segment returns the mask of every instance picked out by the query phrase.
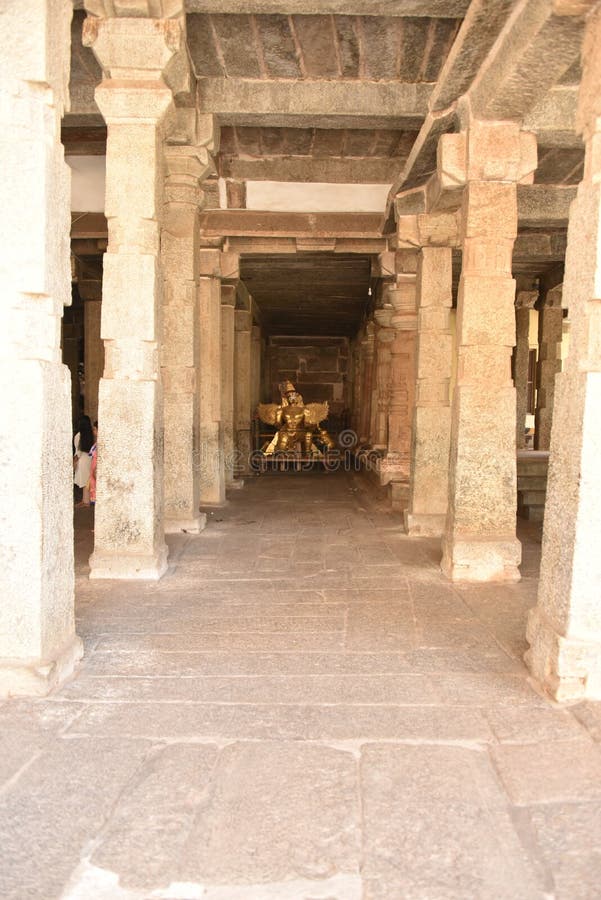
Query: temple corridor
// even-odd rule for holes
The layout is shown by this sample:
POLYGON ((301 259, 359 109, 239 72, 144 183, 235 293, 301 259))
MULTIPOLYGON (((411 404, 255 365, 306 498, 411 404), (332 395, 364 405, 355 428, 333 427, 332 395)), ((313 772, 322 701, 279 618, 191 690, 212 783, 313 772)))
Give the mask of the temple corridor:
POLYGON ((10 699, 0 705, 2 900, 33 898, 76 900, 403 900, 407 898, 597 898, 601 872, 598 838, 601 826, 601 712, 599 704, 554 705, 532 689, 523 661, 526 611, 536 602, 540 525, 522 522, 523 562, 520 584, 451 585, 439 572, 440 540, 403 535, 394 514, 352 473, 312 473, 250 477, 224 508, 212 510, 202 535, 169 535, 169 570, 159 582, 89 581, 92 513, 76 511, 77 632, 85 639, 86 653, 73 678, 47 699, 10 699))

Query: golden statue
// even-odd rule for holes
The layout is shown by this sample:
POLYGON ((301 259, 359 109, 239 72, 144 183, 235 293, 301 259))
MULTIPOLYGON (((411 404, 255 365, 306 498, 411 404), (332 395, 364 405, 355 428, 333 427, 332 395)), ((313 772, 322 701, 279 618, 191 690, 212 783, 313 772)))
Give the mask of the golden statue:
POLYGON ((327 402, 304 404, 303 399, 290 381, 279 384, 281 404, 259 404, 257 411, 259 418, 266 424, 278 427, 278 431, 272 440, 261 449, 265 456, 293 451, 299 444, 305 456, 322 456, 321 452, 315 444, 316 439, 328 450, 334 450, 336 446, 335 442, 325 429, 319 426, 328 417, 329 407, 327 402))

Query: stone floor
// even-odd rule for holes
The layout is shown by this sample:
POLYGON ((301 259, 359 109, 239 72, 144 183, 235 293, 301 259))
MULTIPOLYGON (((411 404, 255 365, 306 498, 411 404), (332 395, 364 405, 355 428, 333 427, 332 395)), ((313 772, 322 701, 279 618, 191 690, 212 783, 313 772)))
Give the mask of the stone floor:
POLYGON ((159 584, 88 582, 86 561, 91 545, 91 514, 77 511, 78 627, 88 650, 75 679, 46 700, 12 700, 0 705, 0 897, 4 900, 151 900, 359 900, 543 898, 601 898, 601 705, 552 706, 531 687, 522 663, 525 612, 535 599, 539 547, 537 526, 526 525, 522 583, 509 586, 452 586, 438 573, 438 541, 403 536, 396 520, 366 496, 359 481, 350 475, 312 474, 253 478, 225 509, 214 511, 203 535, 170 538, 170 570, 159 584))

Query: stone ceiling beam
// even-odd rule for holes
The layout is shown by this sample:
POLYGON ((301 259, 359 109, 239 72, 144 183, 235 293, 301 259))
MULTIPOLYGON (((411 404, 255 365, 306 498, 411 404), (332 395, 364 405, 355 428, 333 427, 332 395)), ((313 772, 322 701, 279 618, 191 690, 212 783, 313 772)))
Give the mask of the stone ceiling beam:
POLYGON ((576 133, 575 126, 576 109, 578 90, 578 85, 557 85, 549 91, 546 95, 524 118, 524 129, 535 132, 540 146, 549 147, 563 147, 574 148, 583 146, 581 136, 576 133))
POLYGON ((471 110, 475 118, 506 120, 521 120, 545 95, 579 57, 584 31, 584 16, 556 15, 551 0, 519 0, 494 46, 486 58, 469 91, 471 110))
POLYGON ((392 183, 404 164, 404 160, 399 158, 320 158, 298 157, 254 159, 244 159, 232 157, 225 157, 220 160, 220 175, 229 179, 256 181, 307 182, 347 184, 388 184, 392 183))
POLYGON ((436 168, 436 154, 438 142, 441 135, 452 129, 456 120, 455 104, 459 97, 467 91, 487 55, 505 24, 513 0, 472 0, 454 43, 442 69, 429 101, 429 110, 403 170, 392 186, 383 223, 383 230, 394 231, 394 219, 392 213, 394 197, 402 187, 411 188, 423 183, 436 168))
POLYGON ((560 227, 567 228, 569 216, 570 205, 576 196, 577 186, 533 184, 531 185, 517 185, 518 215, 518 221, 519 227, 556 228, 560 227))
POLYGON ((425 17, 432 18, 441 17, 460 18, 464 16, 469 6, 470 0, 405 0, 401 3, 384 3, 380 0, 185 0, 186 12, 197 13, 236 14, 240 13, 270 14, 274 15, 309 14, 327 15, 332 14, 370 16, 405 17, 425 17))
POLYGON ((263 238, 267 237, 290 238, 344 237, 351 238, 378 238, 380 215, 376 213, 307 213, 261 212, 250 210, 207 210, 200 214, 200 228, 203 236, 223 235, 230 237, 243 236, 263 238))
POLYGON ((298 127, 298 118, 325 117, 332 119, 349 117, 355 120, 379 118, 390 118, 400 121, 407 119, 414 123, 416 118, 421 119, 425 116, 433 86, 425 83, 353 82, 314 80, 297 81, 251 80, 232 78, 199 78, 198 83, 199 108, 228 120, 234 117, 261 116, 263 126, 273 124, 270 117, 277 117, 279 123, 285 122, 291 127, 298 127))

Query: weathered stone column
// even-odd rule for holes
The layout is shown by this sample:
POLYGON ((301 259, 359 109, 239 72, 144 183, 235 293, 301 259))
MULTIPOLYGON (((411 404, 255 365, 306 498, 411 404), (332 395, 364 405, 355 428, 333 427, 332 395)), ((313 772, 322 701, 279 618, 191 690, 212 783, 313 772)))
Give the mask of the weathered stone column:
POLYGON ((466 132, 442 137, 438 165, 443 169, 449 150, 456 182, 464 181, 462 212, 463 261, 458 296, 457 323, 457 382, 453 398, 448 515, 443 543, 442 571, 453 580, 488 581, 519 581, 520 544, 515 535, 517 494, 515 433, 516 399, 511 374, 511 355, 515 340, 515 283, 512 277, 512 252, 517 230, 517 181, 533 172, 536 165, 536 136, 521 133, 517 124, 471 121, 466 132))
POLYGON ((416 287, 417 254, 413 251, 401 251, 396 254, 397 273, 395 286, 387 294, 394 310, 390 321, 395 334, 391 344, 390 397, 388 412, 388 449, 385 457, 378 462, 381 483, 391 483, 391 498, 393 509, 400 512, 405 508, 408 497, 413 407, 415 394, 415 357, 417 328, 416 287))
POLYGON ((563 310, 561 304, 561 288, 543 293, 539 302, 538 338, 539 348, 537 370, 537 400, 535 414, 535 424, 534 447, 538 450, 549 450, 550 444, 555 390, 556 376, 561 370, 561 350, 563 319, 563 310))
POLYGON ((73 573, 71 386, 68 369, 60 362, 60 322, 64 306, 71 303, 69 176, 60 139, 60 121, 67 98, 71 4, 58 0, 25 4, 11 0, 2 8, 2 69, 0 115, 2 133, 0 197, 3 205, 0 226, 0 377, 2 385, 2 430, 0 442, 0 695, 45 694, 69 676, 82 654, 81 642, 74 632, 73 573))
POLYGON ((251 370, 252 374, 251 385, 251 408, 253 417, 257 407, 261 400, 261 362, 262 346, 261 329, 259 326, 253 325, 251 333, 251 370))
POLYGON ((236 474, 241 475, 247 474, 250 470, 249 466, 251 447, 251 343, 252 318, 250 312, 243 310, 235 310, 235 317, 234 417, 235 424, 236 460, 236 474))
POLYGON ((361 379, 360 394, 361 402, 359 436, 359 445, 369 443, 370 433, 371 413, 375 336, 375 326, 371 321, 366 327, 365 335, 361 342, 361 379))
POLYGON ((601 132, 601 7, 588 19, 583 50, 583 73, 576 124, 585 141, 584 175, 571 210, 564 282, 564 301, 570 310, 571 338, 565 369, 557 379, 537 607, 530 612, 527 635, 531 646, 525 657, 532 674, 556 700, 601 699, 601 555, 599 548, 601 541, 601 379, 601 132))
POLYGON ((220 251, 216 249, 203 249, 200 254, 200 268, 201 274, 199 292, 200 303, 199 334, 199 356, 200 450, 199 454, 200 476, 200 504, 206 506, 222 506, 225 502, 225 466, 222 421, 221 390, 222 367, 221 360, 221 306, 220 251))
POLYGON ((234 437, 234 380, 235 320, 236 288, 232 285, 222 285, 221 292, 221 364, 222 368, 221 377, 221 412, 223 432, 225 487, 231 487, 234 481, 234 462, 235 458, 234 437))
POLYGON ((392 316, 392 308, 375 310, 375 316, 380 326, 376 332, 376 366, 375 377, 376 389, 374 393, 375 402, 373 402, 375 419, 372 443, 373 448, 379 450, 386 450, 388 445, 388 414, 390 398, 391 360, 391 350, 390 345, 395 336, 395 331, 388 326, 392 316))
POLYGON ((533 291, 522 291, 518 290, 516 294, 516 308, 515 312, 516 328, 516 343, 513 358, 514 382, 516 390, 516 445, 518 450, 524 449, 526 445, 525 434, 525 421, 527 412, 528 400, 529 345, 530 311, 538 294, 533 291))
POLYGON ((450 311, 452 304, 452 250, 446 247, 426 247, 421 250, 418 266, 417 283, 418 306, 417 379, 413 425, 409 505, 405 513, 405 527, 408 534, 419 535, 443 535, 448 499, 448 476, 451 420, 450 387, 452 356, 452 337, 450 327, 450 311))
POLYGON ((98 403, 99 385, 104 367, 104 346, 101 336, 101 300, 85 299, 84 306, 84 371, 85 375, 84 390, 84 400, 85 412, 93 422, 98 420, 98 403))
POLYGON ((199 533, 206 525, 206 517, 199 513, 200 493, 199 449, 199 406, 197 400, 199 357, 198 273, 199 233, 198 215, 202 199, 199 183, 208 170, 208 157, 205 147, 175 146, 166 147, 166 173, 164 218, 161 243, 161 259, 165 280, 162 320, 161 373, 164 396, 164 477, 165 533, 199 533))
POLYGON ((108 127, 105 213, 108 221, 109 243, 104 259, 102 318, 102 337, 105 342, 105 371, 99 387, 99 434, 98 479, 94 552, 90 560, 90 578, 159 579, 167 567, 167 549, 164 539, 163 510, 163 402, 159 367, 160 323, 163 283, 159 260, 160 221, 163 199, 163 122, 172 105, 172 93, 162 76, 181 43, 181 23, 176 19, 126 18, 86 18, 82 40, 93 49, 103 69, 104 77, 94 96, 108 127))

